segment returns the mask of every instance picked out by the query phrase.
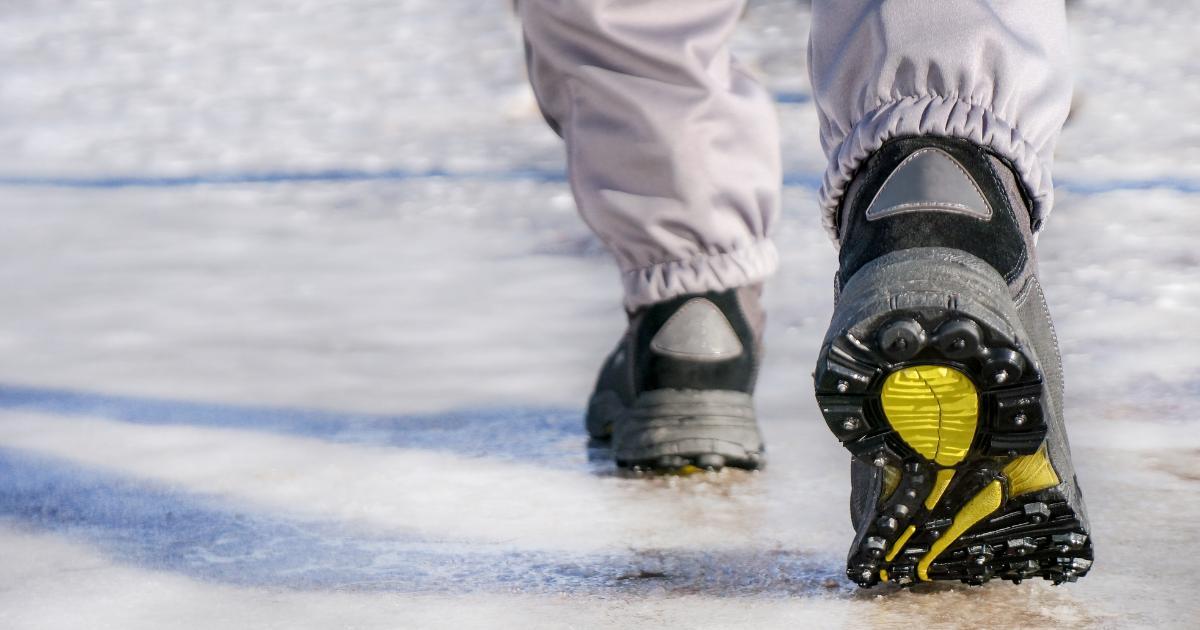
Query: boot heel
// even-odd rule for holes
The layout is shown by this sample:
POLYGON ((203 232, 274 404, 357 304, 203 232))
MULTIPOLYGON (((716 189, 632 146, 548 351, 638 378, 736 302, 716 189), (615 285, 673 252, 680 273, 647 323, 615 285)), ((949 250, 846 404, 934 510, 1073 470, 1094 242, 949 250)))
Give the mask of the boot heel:
POLYGON ((902 584, 935 579, 957 579, 976 585, 996 576, 1016 581, 1035 575, 1059 582, 1075 580, 1091 567, 1091 545, 1066 484, 1055 472, 1045 447, 1051 408, 1042 370, 1004 280, 987 263, 962 251, 940 248, 915 248, 888 253, 860 269, 842 291, 814 373, 818 404, 829 428, 861 465, 880 468, 883 486, 877 503, 861 524, 848 560, 847 575, 862 586, 893 580, 902 584))

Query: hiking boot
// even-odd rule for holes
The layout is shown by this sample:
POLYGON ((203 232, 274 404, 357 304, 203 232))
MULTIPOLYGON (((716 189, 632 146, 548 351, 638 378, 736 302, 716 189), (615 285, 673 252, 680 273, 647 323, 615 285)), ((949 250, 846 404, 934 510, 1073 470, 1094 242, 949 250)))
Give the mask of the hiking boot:
POLYGON ((847 577, 866 588, 883 580, 906 585, 921 581, 952 579, 979 585, 995 577, 1014 581, 1039 577, 1058 583, 1074 581, 1089 572, 1093 556, 1088 520, 1071 461, 1063 417, 1063 385, 1060 353, 1037 273, 1028 201, 1008 162, 988 150, 959 139, 908 136, 888 141, 864 163, 844 198, 839 217, 841 247, 835 311, 814 372, 817 401, 829 428, 852 454, 851 516, 856 532, 848 557, 847 577))
POLYGON ((728 466, 755 470, 764 464, 763 447, 755 417, 752 397, 761 351, 761 333, 764 323, 758 286, 724 291, 685 295, 630 313, 627 332, 605 362, 588 405, 586 424, 592 439, 611 439, 612 454, 619 466, 677 471, 691 467, 714 470, 728 466))

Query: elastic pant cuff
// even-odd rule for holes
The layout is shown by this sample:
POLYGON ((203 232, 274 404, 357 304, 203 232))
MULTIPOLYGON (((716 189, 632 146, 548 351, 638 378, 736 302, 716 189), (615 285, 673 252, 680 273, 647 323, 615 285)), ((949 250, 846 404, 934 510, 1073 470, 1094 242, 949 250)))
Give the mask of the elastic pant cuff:
POLYGON ((622 272, 622 279, 625 291, 625 307, 631 311, 652 304, 688 294, 721 291, 763 282, 775 272, 778 266, 778 253, 772 240, 761 240, 747 247, 724 253, 700 255, 686 260, 670 261, 622 272))
POLYGON ((888 139, 901 136, 928 135, 962 138, 991 149, 1011 162, 1032 201, 1032 225, 1037 229, 1042 225, 1053 203, 1053 187, 1049 165, 1043 163, 1033 145, 1024 140, 1016 128, 998 117, 988 108, 952 97, 927 95, 907 97, 884 103, 864 116, 841 143, 829 150, 830 159, 819 193, 824 225, 836 245, 840 245, 837 224, 838 207, 859 166, 888 139))

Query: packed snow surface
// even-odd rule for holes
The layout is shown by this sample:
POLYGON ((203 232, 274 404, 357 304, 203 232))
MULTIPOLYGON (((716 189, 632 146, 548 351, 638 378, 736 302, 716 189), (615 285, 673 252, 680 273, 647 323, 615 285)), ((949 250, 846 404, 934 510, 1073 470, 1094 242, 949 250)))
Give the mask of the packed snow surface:
POLYGON ((0 7, 0 363, 0 628, 926 627, 1198 627, 1200 612, 1193 586, 1200 531, 1200 110, 1200 4, 1118 0, 1071 5, 1079 94, 1057 158, 1058 206, 1040 244, 1043 274, 1065 356, 1072 440, 1094 527, 1096 568, 1079 584, 924 585, 910 590, 856 590, 841 577, 848 538, 848 458, 827 432, 813 403, 809 374, 829 315, 835 255, 818 222, 813 188, 823 166, 804 68, 808 12, 798 1, 751 2, 735 47, 776 94, 785 134, 786 210, 777 237, 785 265, 768 289, 768 353, 758 399, 771 459, 767 471, 641 479, 618 475, 602 450, 587 448, 580 414, 596 368, 624 326, 615 266, 573 212, 558 139, 544 127, 524 81, 519 29, 501 0, 258 0, 195 2, 28 0, 0 7))

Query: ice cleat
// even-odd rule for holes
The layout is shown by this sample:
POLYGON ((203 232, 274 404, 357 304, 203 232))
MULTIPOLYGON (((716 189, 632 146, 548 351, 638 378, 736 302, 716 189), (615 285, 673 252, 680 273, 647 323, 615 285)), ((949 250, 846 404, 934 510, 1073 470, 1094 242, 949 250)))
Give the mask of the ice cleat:
POLYGON ((719 292, 686 295, 646 307, 630 315, 627 331, 602 368, 587 409, 586 426, 592 439, 611 440, 611 450, 618 466, 670 471, 697 469, 718 470, 726 466, 748 469, 760 468, 764 462, 764 450, 756 420, 752 397, 761 350, 760 343, 764 320, 757 286, 719 292))
POLYGON ((1088 520, 1072 466, 1063 417, 1061 361, 1054 332, 1037 275, 1028 203, 1006 161, 972 143, 948 138, 909 137, 888 141, 863 165, 844 198, 838 226, 842 244, 836 306, 814 373, 817 400, 827 425, 853 456, 851 512, 856 534, 848 556, 847 576, 865 588, 884 580, 903 585, 940 579, 980 585, 996 577, 1016 582, 1036 576, 1059 583, 1077 580, 1090 570, 1093 555, 1088 520))

